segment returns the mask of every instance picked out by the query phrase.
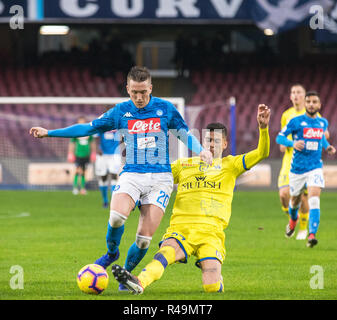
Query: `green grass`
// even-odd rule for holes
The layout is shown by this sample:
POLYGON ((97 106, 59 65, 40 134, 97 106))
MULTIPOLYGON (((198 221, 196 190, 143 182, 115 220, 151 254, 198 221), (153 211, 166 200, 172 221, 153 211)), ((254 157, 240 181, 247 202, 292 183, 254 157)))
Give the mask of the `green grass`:
MULTIPOLYGON (((111 276, 109 286, 101 296, 84 295, 77 287, 76 276, 79 269, 83 266, 94 261, 106 251, 105 242, 106 229, 109 212, 100 208, 100 196, 98 192, 91 192, 86 196, 73 196, 70 192, 0 191, 0 300, 9 299, 108 299, 166 300, 249 299, 337 299, 336 251, 337 245, 337 220, 335 214, 336 193, 324 192, 321 198, 322 216, 318 235, 319 245, 312 249, 306 248, 305 241, 284 238, 284 232, 287 219, 281 212, 277 192, 247 192, 239 191, 235 193, 230 224, 226 231, 226 246, 227 254, 222 273, 224 278, 224 294, 207 294, 202 291, 201 271, 194 266, 195 258, 191 258, 188 264, 176 264, 167 268, 161 280, 148 287, 143 295, 139 296, 117 293, 117 282, 111 276), (14 275, 9 272, 12 265, 20 265, 24 271, 24 290, 11 290, 9 281, 14 275), (324 289, 310 289, 310 280, 314 275, 309 272, 312 265, 321 265, 324 271, 324 289), (23 213, 29 213, 29 216, 16 217, 23 213)), ((122 240, 120 264, 124 262, 127 250, 134 240, 139 216, 138 212, 134 212, 127 221, 124 235, 122 240)), ((157 249, 157 244, 169 223, 171 200, 170 207, 154 237, 148 253, 142 262, 135 270, 136 274, 151 260, 157 249)))

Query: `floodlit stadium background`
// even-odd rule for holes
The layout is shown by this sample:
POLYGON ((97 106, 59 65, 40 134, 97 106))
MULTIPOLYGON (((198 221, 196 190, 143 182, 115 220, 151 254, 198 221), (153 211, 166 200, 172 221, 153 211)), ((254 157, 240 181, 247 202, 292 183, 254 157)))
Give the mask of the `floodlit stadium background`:
MULTIPOLYGON (((28 135, 28 129, 35 124, 49 129, 67 126, 76 122, 77 116, 84 115, 90 120, 101 115, 105 104, 67 103, 40 103, 18 100, 23 97, 77 97, 81 98, 126 97, 125 83, 126 73, 132 65, 144 65, 152 71, 155 96, 184 98, 183 114, 191 129, 200 132, 208 122, 223 122, 231 132, 228 152, 244 153, 256 147, 257 140, 256 106, 265 102, 272 110, 270 127, 271 141, 270 158, 240 178, 238 185, 245 188, 277 188, 277 178, 281 163, 281 153, 274 139, 280 128, 281 113, 290 106, 289 89, 292 84, 301 83, 309 90, 318 90, 322 101, 322 115, 329 120, 330 142, 337 146, 337 113, 335 107, 337 96, 337 21, 337 6, 335 1, 265 1, 261 0, 247 1, 238 0, 228 1, 203 0, 189 1, 162 0, 114 1, 103 0, 91 1, 56 1, 28 0, 7 1, 1 0, 0 8, 0 189, 71 188, 73 165, 66 162, 68 139, 46 139, 37 141, 28 135), (230 97, 235 97, 235 122, 231 120, 230 97), (7 96, 14 100, 4 100, 7 96)), ((337 188, 337 171, 335 158, 324 154, 327 188, 337 188)), ((98 188, 91 166, 88 171, 89 189, 98 188)), ((173 140, 171 150, 173 160, 178 156, 178 147, 173 140)))

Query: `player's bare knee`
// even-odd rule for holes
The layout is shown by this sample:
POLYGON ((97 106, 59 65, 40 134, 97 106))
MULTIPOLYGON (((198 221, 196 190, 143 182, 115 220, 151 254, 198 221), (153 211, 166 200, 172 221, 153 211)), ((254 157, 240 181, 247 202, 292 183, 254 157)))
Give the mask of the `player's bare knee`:
POLYGON ((171 238, 164 240, 165 241, 161 244, 160 248, 167 246, 174 248, 175 252, 175 257, 176 261, 179 261, 184 259, 185 258, 186 258, 184 251, 182 249, 176 239, 172 238, 171 238))
POLYGON ((152 238, 153 237, 144 236, 137 234, 136 237, 136 244, 139 249, 148 249, 150 245, 152 238))
POLYGON ((110 226, 114 228, 118 228, 122 226, 125 222, 127 218, 126 216, 116 211, 112 210, 110 212, 109 222, 110 226))
POLYGON ((290 199, 289 192, 285 189, 287 188, 282 188, 281 190, 280 188, 279 194, 280 200, 283 206, 288 206, 289 200, 290 199))
POLYGON ((216 282, 220 280, 220 275, 218 271, 218 268, 214 267, 204 267, 203 269, 202 267, 202 272, 203 284, 211 284, 216 282))

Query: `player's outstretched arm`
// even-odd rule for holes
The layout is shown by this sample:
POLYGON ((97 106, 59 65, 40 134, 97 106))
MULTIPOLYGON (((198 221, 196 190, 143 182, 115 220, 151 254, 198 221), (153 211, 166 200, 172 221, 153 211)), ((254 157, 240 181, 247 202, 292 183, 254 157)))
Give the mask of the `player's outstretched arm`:
POLYGON ((185 128, 178 129, 180 130, 178 131, 170 131, 179 139, 192 151, 200 156, 200 159, 210 165, 212 164, 213 158, 212 153, 209 151, 204 149, 198 140, 190 131, 185 128))
POLYGON ((97 133, 97 131, 94 127, 89 124, 91 123, 86 123, 84 124, 76 124, 69 127, 58 129, 52 130, 48 130, 44 128, 40 127, 32 127, 30 130, 30 134, 34 136, 35 138, 54 137, 73 138, 78 137, 89 136, 95 133, 97 133))
POLYGON ((260 133, 258 145, 256 149, 249 152, 245 156, 245 164, 248 170, 259 162, 269 156, 270 146, 270 141, 268 129, 270 119, 270 115, 271 111, 270 111, 269 107, 263 104, 258 105, 257 120, 259 127, 259 135, 260 133))

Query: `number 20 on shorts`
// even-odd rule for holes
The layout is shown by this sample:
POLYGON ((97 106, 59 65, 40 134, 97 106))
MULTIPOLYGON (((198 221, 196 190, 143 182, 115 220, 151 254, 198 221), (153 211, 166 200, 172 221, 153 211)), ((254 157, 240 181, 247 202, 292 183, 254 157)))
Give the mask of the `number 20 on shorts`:
POLYGON ((164 191, 160 191, 159 196, 157 199, 157 202, 163 206, 165 209, 169 201, 169 195, 167 195, 164 191))

